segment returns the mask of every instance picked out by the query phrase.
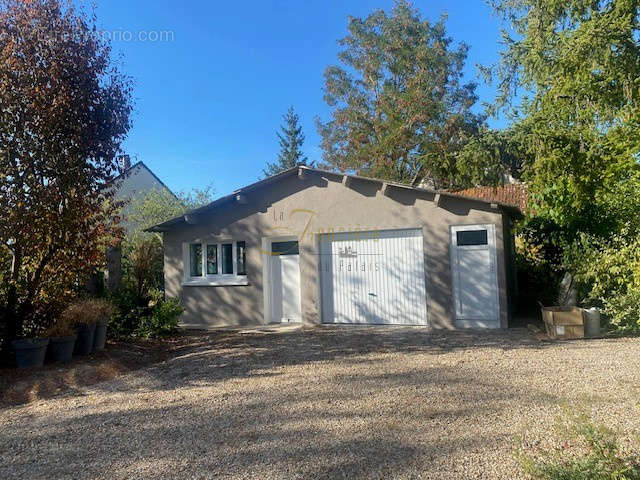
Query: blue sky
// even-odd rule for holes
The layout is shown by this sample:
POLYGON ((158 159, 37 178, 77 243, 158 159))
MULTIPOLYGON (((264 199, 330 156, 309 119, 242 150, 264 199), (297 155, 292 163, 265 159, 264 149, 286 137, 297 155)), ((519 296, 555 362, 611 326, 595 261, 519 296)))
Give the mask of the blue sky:
MULTIPOLYGON (((165 0, 98 0, 98 25, 112 34, 114 51, 121 54, 123 69, 134 78, 136 105, 132 129, 124 147, 127 152, 148 164, 169 187, 177 191, 213 184, 218 196, 257 180, 267 160, 272 162, 278 151, 276 132, 289 105, 293 105, 300 116, 306 139, 304 149, 310 159, 320 159, 319 139, 314 122, 314 117, 328 118, 329 110, 322 100, 323 72, 326 66, 337 62, 338 40, 347 34, 347 15, 365 16, 376 8, 390 9, 393 1, 335 0, 315 0, 295 1, 269 0, 238 2, 195 0, 180 2, 165 0), (171 31, 163 41, 140 40, 140 33, 149 37, 171 31)), ((490 64, 498 59, 499 23, 484 0, 451 1, 434 0, 414 2, 424 17, 435 20, 445 11, 448 15, 448 34, 457 42, 465 41, 470 47, 466 71, 467 79, 477 79, 476 64, 490 64)), ((496 90, 478 80, 480 100, 491 101, 496 90)), ((492 121, 493 126, 503 126, 503 121, 492 121)))

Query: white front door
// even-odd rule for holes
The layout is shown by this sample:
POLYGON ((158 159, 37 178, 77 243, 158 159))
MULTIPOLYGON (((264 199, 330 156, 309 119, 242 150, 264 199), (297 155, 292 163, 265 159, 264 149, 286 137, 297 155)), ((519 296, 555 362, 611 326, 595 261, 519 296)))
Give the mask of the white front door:
POLYGON ((281 242, 272 242, 270 260, 271 321, 284 323, 295 322, 301 322, 300 268, 299 263, 299 247, 297 241, 283 241, 281 242))
POLYGON ((319 239, 321 271, 322 307, 322 321, 326 323, 361 324, 427 325, 427 317, 423 238, 422 229, 355 232, 321 235, 319 239))
POLYGON ((496 260, 495 237, 495 225, 466 225, 452 227, 451 245, 452 275, 455 307, 456 325, 460 327, 485 328, 500 328, 496 260))

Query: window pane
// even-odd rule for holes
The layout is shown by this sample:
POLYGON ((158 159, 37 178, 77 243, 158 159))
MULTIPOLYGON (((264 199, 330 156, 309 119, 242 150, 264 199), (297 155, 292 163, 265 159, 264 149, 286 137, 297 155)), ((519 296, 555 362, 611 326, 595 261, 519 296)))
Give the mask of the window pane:
POLYGON ((297 241, 288 241, 284 242, 272 242, 272 253, 275 255, 295 255, 299 254, 299 245, 297 241))
POLYGON ((246 246, 244 241, 240 241, 236 243, 237 251, 237 275, 246 275, 246 246))
POLYGON ((218 274, 218 266, 217 251, 218 253, 217 245, 207 245, 207 275, 214 275, 218 274))
POLYGON ((190 276, 195 277, 202 276, 202 244, 190 244, 190 276))
POLYGON ((222 274, 233 274, 233 263, 232 248, 232 244, 221 244, 222 252, 222 274))
POLYGON ((483 229, 484 230, 479 230, 457 231, 457 245, 460 246, 487 245, 488 241, 487 230, 483 229))

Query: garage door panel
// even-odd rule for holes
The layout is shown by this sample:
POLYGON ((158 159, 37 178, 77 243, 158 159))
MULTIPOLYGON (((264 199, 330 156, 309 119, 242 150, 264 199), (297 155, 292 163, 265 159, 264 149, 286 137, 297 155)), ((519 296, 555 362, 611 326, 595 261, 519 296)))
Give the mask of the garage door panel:
POLYGON ((323 322, 328 323, 404 324, 415 325, 426 325, 426 298, 422 231, 418 230, 395 230, 391 231, 334 234, 333 238, 320 238, 323 322))

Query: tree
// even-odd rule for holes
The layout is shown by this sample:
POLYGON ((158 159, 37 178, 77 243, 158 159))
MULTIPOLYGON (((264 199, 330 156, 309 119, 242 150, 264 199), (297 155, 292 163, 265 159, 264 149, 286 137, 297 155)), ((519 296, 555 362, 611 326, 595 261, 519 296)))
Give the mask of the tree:
POLYGON ((92 267, 101 262, 106 239, 116 232, 114 214, 116 207, 105 187, 117 171, 116 156, 130 127, 131 99, 131 81, 111 63, 109 45, 96 31, 94 17, 77 10, 71 2, 62 4, 59 0, 0 0, 0 244, 9 254, 11 261, 7 271, 1 273, 3 284, 0 313, 4 329, 3 348, 11 338, 37 333, 60 310, 73 294, 75 286, 92 267))
POLYGON ((145 229, 154 225, 161 223, 212 202, 214 194, 214 190, 211 184, 202 189, 195 188, 190 191, 181 191, 174 195, 166 189, 153 189, 144 195, 131 199, 127 205, 127 220, 131 226, 128 230, 125 240, 131 241, 135 237, 144 234, 145 229))
POLYGON ((299 124, 299 118, 292 105, 283 117, 285 122, 281 127, 281 132, 277 132, 280 146, 280 151, 277 162, 271 163, 267 163, 267 168, 263 170, 265 176, 271 176, 294 167, 307 164, 308 159, 303 153, 301 149, 305 139, 302 128, 299 124))
POLYGON ((477 131, 483 120, 470 110, 476 101, 475 83, 462 83, 463 69, 468 47, 463 44, 455 46, 446 34, 444 17, 434 24, 421 19, 419 14, 407 1, 398 0, 389 15, 379 9, 364 19, 349 17, 349 34, 339 42, 343 49, 338 56, 344 66, 329 66, 325 71, 325 101, 333 110, 329 122, 317 121, 325 165, 331 168, 409 183, 426 176, 438 187, 455 187, 457 174, 456 154, 477 131))
POLYGON ((583 302, 602 307, 616 328, 640 330, 640 284, 638 280, 638 237, 640 233, 640 88, 640 3, 629 0, 584 0, 539 2, 534 0, 494 0, 494 8, 504 18, 514 35, 504 32, 504 49, 499 63, 485 70, 487 76, 497 79, 500 91, 492 111, 510 111, 527 133, 527 145, 534 158, 526 173, 530 184, 530 199, 536 218, 527 220, 522 230, 540 246, 540 238, 549 238, 547 244, 558 252, 561 270, 571 274, 583 302))
POLYGON ((145 303, 148 299, 151 289, 162 289, 164 280, 163 276, 164 258, 161 234, 144 232, 145 229, 205 205, 213 201, 213 187, 209 185, 203 189, 194 189, 189 192, 182 191, 174 195, 166 189, 155 189, 150 191, 145 195, 132 199, 127 206, 127 218, 129 226, 122 243, 124 279, 124 284, 131 292, 137 303, 145 303))
POLYGON ((492 112, 513 109, 529 133, 529 144, 535 159, 529 172, 532 194, 538 215, 544 215, 566 228, 569 238, 581 231, 588 231, 606 237, 612 227, 611 219, 602 220, 608 209, 602 202, 608 192, 617 191, 619 182, 634 177, 633 173, 638 167, 637 156, 640 151, 640 79, 639 3, 628 0, 597 1, 587 0, 539 2, 532 0, 495 0, 493 6, 515 34, 503 33, 505 47, 498 64, 484 71, 488 76, 497 79, 501 91, 492 112))
POLYGON ((462 186, 490 185, 495 186, 503 184, 506 176, 510 176, 516 179, 521 180, 524 169, 533 161, 525 143, 526 135, 517 126, 504 130, 493 130, 484 128, 480 129, 479 133, 463 146, 457 155, 457 182, 462 186))

